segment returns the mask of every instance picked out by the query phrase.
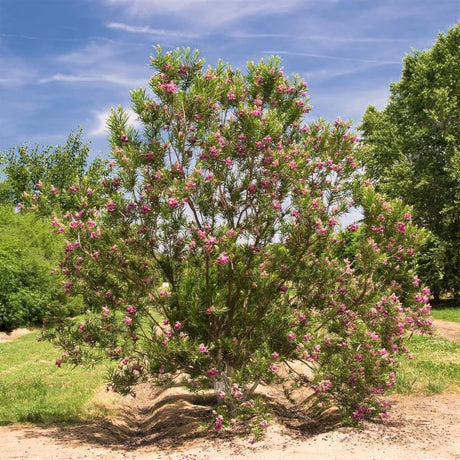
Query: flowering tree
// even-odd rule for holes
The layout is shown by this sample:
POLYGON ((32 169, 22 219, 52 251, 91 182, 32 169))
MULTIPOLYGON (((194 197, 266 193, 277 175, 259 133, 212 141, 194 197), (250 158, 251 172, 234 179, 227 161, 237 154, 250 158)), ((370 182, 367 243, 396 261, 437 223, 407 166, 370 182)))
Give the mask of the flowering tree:
POLYGON ((151 62, 155 72, 150 81, 151 96, 143 88, 132 92, 132 101, 144 131, 131 128, 121 107, 113 111, 108 121, 113 158, 110 175, 94 188, 87 188, 83 180, 66 191, 80 203, 76 211, 53 217, 53 226, 67 236, 66 255, 61 267, 68 280, 64 284, 67 292, 84 292, 92 311, 82 323, 59 326, 51 335, 66 350, 57 365, 65 361, 81 363, 108 357, 118 365, 110 371, 110 387, 126 395, 139 380, 149 377, 166 384, 176 379, 194 390, 214 388, 220 404, 215 427, 220 428, 234 414, 258 409, 253 397, 257 384, 274 381, 309 387, 317 402, 326 406, 332 403, 357 420, 383 412, 376 397, 394 384, 398 353, 404 352, 404 338, 406 330, 427 330, 429 322, 428 294, 409 271, 419 237, 407 211, 400 203, 389 204, 367 186, 355 194, 365 212, 364 224, 348 227, 355 237, 353 258, 343 258, 346 233, 339 230, 339 219, 351 206, 350 188, 357 166, 354 156, 357 140, 344 121, 305 124, 302 116, 310 110, 304 82, 298 77, 286 78, 276 58, 249 64, 246 75, 224 63, 205 69, 198 55, 186 50, 162 53, 160 48, 151 62), (279 372, 282 365, 292 370, 286 373, 279 372))

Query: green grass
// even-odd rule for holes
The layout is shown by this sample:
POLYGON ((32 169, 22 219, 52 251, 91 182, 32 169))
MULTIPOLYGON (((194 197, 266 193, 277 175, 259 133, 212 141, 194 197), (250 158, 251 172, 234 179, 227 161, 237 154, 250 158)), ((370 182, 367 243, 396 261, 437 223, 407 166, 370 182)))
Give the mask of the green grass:
POLYGON ((447 321, 458 322, 460 323, 460 307, 456 308, 448 308, 432 309, 432 314, 433 318, 447 321))
POLYGON ((56 358, 60 356, 60 351, 48 342, 37 342, 37 333, 30 333, 11 342, 0 344, 0 425, 29 422, 38 423, 75 423, 88 419, 106 415, 110 410, 111 397, 107 397, 102 389, 104 383, 105 369, 102 365, 89 370, 80 368, 59 368, 54 364, 56 358))
POLYGON ((414 357, 412 361, 405 357, 401 361, 401 365, 397 377, 396 391, 400 393, 409 394, 425 394, 440 393, 444 391, 460 391, 460 344, 454 342, 440 337, 431 336, 413 336, 409 343, 409 347, 414 357))

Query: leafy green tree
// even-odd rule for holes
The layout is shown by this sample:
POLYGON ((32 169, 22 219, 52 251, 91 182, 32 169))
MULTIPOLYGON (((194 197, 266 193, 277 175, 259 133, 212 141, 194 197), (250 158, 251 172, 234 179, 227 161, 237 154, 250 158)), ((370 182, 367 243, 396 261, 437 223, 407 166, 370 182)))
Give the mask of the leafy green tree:
POLYGON ((458 295, 460 291, 460 75, 460 23, 450 29, 446 35, 440 34, 432 49, 425 51, 415 51, 405 58, 401 80, 390 86, 390 99, 386 108, 380 112, 370 105, 366 110, 361 127, 364 142, 367 146, 364 157, 366 172, 380 190, 391 197, 400 197, 406 203, 413 206, 415 221, 432 232, 425 249, 425 255, 420 260, 421 275, 432 287, 436 298, 443 292, 458 295))
POLYGON ((82 131, 80 130, 69 135, 65 145, 41 147, 37 145, 31 149, 26 145, 14 148, 0 155, 0 164, 5 179, 0 185, 0 202, 5 203, 18 204, 30 195, 34 195, 37 202, 41 200, 40 207, 41 212, 50 215, 56 208, 65 212, 75 206, 71 195, 65 198, 57 192, 70 186, 76 186, 83 177, 99 180, 102 170, 103 160, 97 159, 88 166, 89 146, 82 141, 82 131), (43 202, 46 196, 47 203, 43 202))
POLYGON ((46 317, 73 315, 82 311, 82 302, 77 297, 73 298, 64 295, 62 288, 62 277, 59 272, 53 274, 56 270, 56 265, 62 255, 62 238, 58 238, 50 232, 50 227, 49 223, 39 219, 32 214, 15 213, 11 206, 1 206, 0 211, 0 330, 9 331, 17 327, 41 324, 46 317))

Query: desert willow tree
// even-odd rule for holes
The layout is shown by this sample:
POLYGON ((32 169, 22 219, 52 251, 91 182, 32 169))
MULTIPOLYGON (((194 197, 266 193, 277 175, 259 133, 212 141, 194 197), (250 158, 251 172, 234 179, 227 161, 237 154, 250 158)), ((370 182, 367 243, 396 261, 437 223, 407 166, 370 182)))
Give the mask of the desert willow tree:
MULTIPOLYGON (((246 74, 221 62, 206 69, 198 54, 186 49, 163 53, 159 47, 151 62, 154 72, 149 83, 150 91, 135 89, 130 95, 142 129, 136 130, 128 124, 128 115, 120 108, 113 110, 108 122, 113 157, 110 175, 94 188, 87 188, 83 180, 65 192, 78 197, 79 208, 53 219, 57 231, 67 234, 66 255, 62 264, 67 292, 83 292, 91 311, 82 323, 62 325, 48 334, 65 349, 60 362, 89 362, 108 357, 117 365, 110 370, 109 387, 126 395, 139 380, 150 378, 167 385, 176 380, 194 390, 216 389, 219 416, 214 420, 218 429, 236 414, 260 410, 254 391, 259 383, 274 382, 306 386, 312 390, 312 400, 326 407, 332 403, 357 420, 385 411, 376 397, 394 384, 397 355, 404 351, 405 331, 429 327, 427 296, 409 270, 418 237, 409 214, 399 202, 389 204, 369 187, 360 188, 355 195, 365 212, 364 222, 341 233, 338 219, 352 207, 350 188, 357 166, 355 158, 357 139, 344 121, 304 123, 304 114, 310 110, 304 80, 284 75, 278 58, 248 64, 246 74), (352 256, 347 259, 342 256, 349 232, 354 232, 352 256), (309 372, 295 371, 292 361, 300 361, 309 372), (293 368, 287 373, 278 371, 285 365, 293 368)), ((53 199, 44 186, 37 201, 53 199)))

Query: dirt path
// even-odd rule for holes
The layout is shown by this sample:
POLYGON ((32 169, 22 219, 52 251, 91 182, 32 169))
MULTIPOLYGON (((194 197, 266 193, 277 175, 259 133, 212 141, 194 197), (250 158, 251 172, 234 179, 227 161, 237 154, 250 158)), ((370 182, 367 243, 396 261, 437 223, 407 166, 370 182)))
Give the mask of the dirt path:
POLYGON ((147 434, 147 430, 134 429, 129 436, 120 432, 120 426, 104 423, 70 427, 48 427, 22 426, 0 427, 2 447, 0 457, 5 460, 51 460, 64 459, 69 460, 92 459, 110 460, 129 459, 143 460, 152 459, 193 459, 212 460, 249 459, 253 460, 282 459, 296 460, 313 459, 352 459, 357 460, 382 459, 460 459, 460 394, 425 397, 395 397, 390 421, 383 425, 368 423, 362 431, 344 428, 317 434, 306 431, 289 429, 279 424, 272 424, 264 441, 253 443, 249 437, 243 437, 236 440, 226 439, 188 439, 179 435, 175 438, 161 436, 159 432, 147 434))
MULTIPOLYGON (((367 423, 361 431, 344 427, 322 432, 320 427, 286 420, 272 423, 263 442, 254 442, 248 434, 233 439, 227 436, 204 437, 200 432, 200 418, 210 410, 205 403, 181 390, 172 389, 152 395, 152 390, 144 386, 136 400, 127 399, 117 419, 89 423, 79 426, 57 427, 42 427, 23 425, 0 427, 1 450, 0 460, 74 460, 87 459, 116 460, 127 459, 140 460, 163 459, 228 460, 232 459, 271 460, 337 459, 370 460, 460 459, 460 393, 412 397, 392 396, 393 407, 386 423, 367 423)), ((452 340, 460 340, 460 324, 435 320, 436 333, 452 340)))
POLYGON ((31 329, 23 328, 18 328, 20 329, 16 329, 13 331, 8 333, 4 332, 0 332, 0 343, 3 343, 12 341, 19 337, 20 337, 29 333, 33 331, 31 329))
POLYGON ((449 339, 460 343, 460 323, 453 322, 441 320, 433 320, 433 324, 435 329, 435 334, 449 339))

